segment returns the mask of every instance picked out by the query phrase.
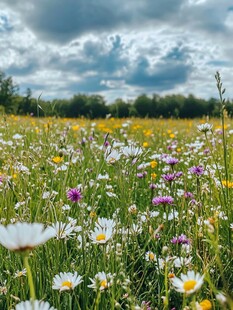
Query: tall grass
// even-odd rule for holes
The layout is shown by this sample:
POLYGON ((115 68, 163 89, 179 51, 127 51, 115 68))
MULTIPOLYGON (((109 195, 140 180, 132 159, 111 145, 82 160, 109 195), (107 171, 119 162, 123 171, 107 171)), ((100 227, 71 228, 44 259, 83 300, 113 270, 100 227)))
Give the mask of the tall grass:
MULTIPOLYGON (((213 119, 209 121, 213 126, 211 130, 204 133, 197 130, 197 125, 203 124, 206 120, 118 120, 114 119, 90 121, 82 119, 73 120, 69 119, 39 118, 9 116, 2 119, 0 124, 1 170, 0 199, 1 225, 19 222, 38 222, 49 226, 61 222, 72 228, 65 236, 63 232, 31 251, 28 259, 31 269, 36 298, 47 301, 57 309, 184 309, 206 309, 201 302, 208 299, 214 309, 232 309, 233 276, 232 271, 232 195, 233 187, 231 146, 233 142, 233 121, 225 117, 223 127, 220 119, 213 119), (187 273, 190 269, 205 277, 200 289, 191 294, 177 292, 173 284, 173 279, 187 273), (52 289, 54 276, 62 272, 76 272, 82 276, 83 282, 72 290, 62 291, 52 289), (92 243, 91 234, 100 218, 114 219, 115 226, 111 231, 111 238, 104 244, 92 243), (90 288, 91 281, 99 271, 111 275, 107 285, 100 291, 100 282, 96 281, 96 289, 90 288), (67 191, 72 188, 79 188, 83 197, 79 202, 72 202, 67 197, 67 191), (174 200, 173 204, 153 205, 152 198, 161 196, 171 196, 174 200), (128 156, 124 151, 126 146, 138 148, 134 155, 128 156), (190 168, 198 166, 203 167, 203 174, 199 175, 191 172, 190 168), (164 175, 179 173, 173 181, 165 181, 164 175), (178 163, 172 166, 165 161, 171 157, 178 159, 178 163), (119 152, 121 158, 108 160, 113 151, 119 152), (185 242, 175 242, 182 234, 186 236, 185 242), (177 260, 185 263, 178 267, 177 260)), ((0 251, 0 309, 14 309, 20 301, 29 300, 31 296, 27 279, 29 274, 15 273, 24 269, 23 256, 18 253, 7 250, 1 246, 0 251)))

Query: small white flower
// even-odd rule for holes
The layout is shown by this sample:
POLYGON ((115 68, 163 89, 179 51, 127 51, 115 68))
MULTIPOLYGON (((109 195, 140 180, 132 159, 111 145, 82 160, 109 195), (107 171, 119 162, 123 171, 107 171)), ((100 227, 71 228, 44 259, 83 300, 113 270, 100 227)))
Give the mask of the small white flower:
POLYGON ((60 274, 55 276, 53 279, 53 283, 52 288, 61 292, 67 290, 72 290, 82 282, 83 282, 82 278, 83 277, 77 274, 79 273, 75 272, 74 273, 68 272, 69 273, 64 272, 60 272, 60 274))
POLYGON ((120 159, 121 155, 118 151, 114 149, 110 149, 108 148, 105 153, 104 158, 105 156, 105 161, 109 164, 115 164, 115 162, 116 162, 120 159))
POLYGON ((173 262, 174 266, 174 267, 179 268, 183 267, 184 266, 189 265, 191 262, 192 257, 191 259, 191 257, 187 258, 181 257, 176 257, 173 262))
POLYGON ((103 291, 111 286, 113 282, 113 275, 110 273, 106 274, 105 272, 99 272, 95 275, 94 279, 90 278, 89 279, 91 280, 92 284, 88 285, 89 288, 94 288, 92 289, 103 291))
POLYGON ((22 139, 24 137, 22 135, 17 133, 18 134, 13 135, 13 137, 12 138, 16 140, 22 139))
POLYGON ((50 307, 49 303, 47 302, 35 300, 33 301, 24 301, 20 303, 17 305, 16 306, 15 310, 57 310, 53 307, 50 307))
POLYGON ((107 172, 105 175, 100 174, 97 176, 97 180, 109 180, 109 176, 107 172))
POLYGON ((221 292, 220 292, 216 294, 216 298, 219 302, 220 303, 223 305, 224 304, 227 302, 227 298, 226 298, 225 294, 224 294, 221 292))
POLYGON ((153 252, 149 251, 147 252, 146 252, 145 256, 145 260, 148 261, 153 261, 157 262, 157 257, 153 252))
POLYGON ((199 273, 195 273, 194 271, 188 271, 186 275, 182 273, 181 276, 181 278, 175 277, 172 279, 171 280, 175 290, 181 293, 191 294, 195 292, 201 287, 203 283, 204 275, 201 276, 199 273))
POLYGON ((126 156, 124 157, 129 157, 133 158, 137 157, 141 155, 143 151, 142 148, 133 146, 134 145, 129 145, 131 146, 126 146, 123 148, 122 149, 122 153, 126 156))
POLYGON ((98 218, 96 223, 96 227, 97 226, 104 229, 112 229, 116 226, 116 222, 112 219, 103 218, 102 216, 102 218, 98 218))
POLYGON ((44 225, 39 223, 22 223, 18 222, 15 224, 10 224, 6 226, 0 225, 0 243, 9 250, 18 251, 32 250, 35 247, 39 245, 44 243, 54 236, 54 230, 50 227, 44 229, 44 225))
POLYGON ((24 268, 24 269, 20 271, 18 270, 14 275, 15 278, 20 278, 18 277, 26 276, 27 270, 26 272, 26 268, 24 268))
POLYGON ((54 231, 54 235, 55 235, 57 239, 64 239, 69 237, 73 235, 74 235, 74 233, 75 227, 70 223, 57 222, 51 226, 54 231))
POLYGON ((210 123, 207 123, 198 125, 197 126, 198 131, 205 133, 212 130, 213 125, 209 124, 210 123))

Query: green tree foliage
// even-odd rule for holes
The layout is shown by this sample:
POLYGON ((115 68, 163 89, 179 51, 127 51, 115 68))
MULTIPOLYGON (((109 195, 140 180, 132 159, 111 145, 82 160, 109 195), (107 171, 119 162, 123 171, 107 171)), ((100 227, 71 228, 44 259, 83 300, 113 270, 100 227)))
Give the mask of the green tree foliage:
POLYGON ((18 86, 14 84, 13 85, 13 81, 11 77, 6 77, 4 73, 0 71, 0 105, 5 108, 4 109, 5 113, 12 113, 16 114, 17 112, 17 105, 14 101, 16 95, 18 90, 18 86))
MULTIPOLYGON (((167 95, 161 98, 157 93, 150 96, 144 94, 140 95, 134 100, 126 102, 120 98, 116 99, 112 104, 107 105, 103 96, 98 95, 76 94, 71 99, 55 99, 51 101, 46 101, 41 98, 33 98, 32 91, 28 88, 24 97, 18 94, 19 89, 13 82, 12 77, 6 77, 4 73, 0 71, 0 114, 12 114, 41 116, 70 117, 102 118, 109 114, 116 118, 133 117, 141 117, 158 118, 162 117, 167 118, 190 118, 201 117, 207 115, 213 117, 219 117, 220 106, 219 105, 219 100, 212 98, 208 100, 197 98, 191 94, 186 97, 182 95, 167 95)), ((227 100, 225 104, 229 116, 233 117, 233 104, 232 100, 227 100)))
POLYGON ((109 110, 112 116, 119 118, 125 118, 130 116, 130 110, 131 104, 129 103, 127 103, 123 100, 119 98, 117 99, 116 99, 114 103, 109 106, 109 110))

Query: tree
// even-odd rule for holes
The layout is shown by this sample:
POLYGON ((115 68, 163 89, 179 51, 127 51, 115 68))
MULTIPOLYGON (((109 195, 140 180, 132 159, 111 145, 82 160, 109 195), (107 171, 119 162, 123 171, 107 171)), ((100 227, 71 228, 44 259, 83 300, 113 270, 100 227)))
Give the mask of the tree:
POLYGON ((131 104, 127 103, 121 99, 116 99, 114 103, 109 106, 109 110, 112 116, 121 118, 128 117, 129 117, 130 105, 131 104))
POLYGON ((91 119, 96 118, 102 118, 106 116, 109 112, 109 108, 106 106, 105 101, 103 97, 99 95, 91 95, 93 96, 89 96, 87 101, 88 115, 91 119))
POLYGON ((1 104, 4 108, 6 113, 16 113, 17 111, 17 109, 16 102, 14 102, 14 98, 18 91, 18 86, 14 84, 13 83, 12 77, 6 77, 4 73, 0 71, 0 106, 1 104))
POLYGON ((143 94, 136 98, 135 103, 134 101, 134 106, 139 116, 142 117, 150 116, 152 114, 153 108, 152 103, 152 99, 148 97, 146 96, 148 95, 143 94))

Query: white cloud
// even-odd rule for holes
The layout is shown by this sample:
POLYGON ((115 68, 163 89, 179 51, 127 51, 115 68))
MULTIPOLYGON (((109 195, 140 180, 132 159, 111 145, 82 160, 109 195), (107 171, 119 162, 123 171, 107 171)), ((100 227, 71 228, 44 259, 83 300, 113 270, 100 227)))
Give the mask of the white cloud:
POLYGON ((98 93, 103 94, 109 102, 118 97, 132 98, 142 93, 157 93, 162 94, 181 93, 185 95, 192 93, 197 96, 207 98, 217 95, 214 77, 216 70, 220 71, 226 88, 228 97, 233 98, 233 91, 231 84, 233 77, 232 45, 231 40, 233 32, 233 8, 230 0, 219 3, 214 0, 196 0, 182 1, 168 0, 128 1, 114 1, 100 0, 99 3, 88 0, 79 7, 79 0, 57 1, 27 1, 15 4, 15 1, 3 0, 0 5, 0 42, 1 48, 0 69, 12 76, 14 81, 19 84, 22 92, 28 87, 32 88, 33 95, 38 96, 42 91, 44 98, 70 97, 77 92, 98 93))

